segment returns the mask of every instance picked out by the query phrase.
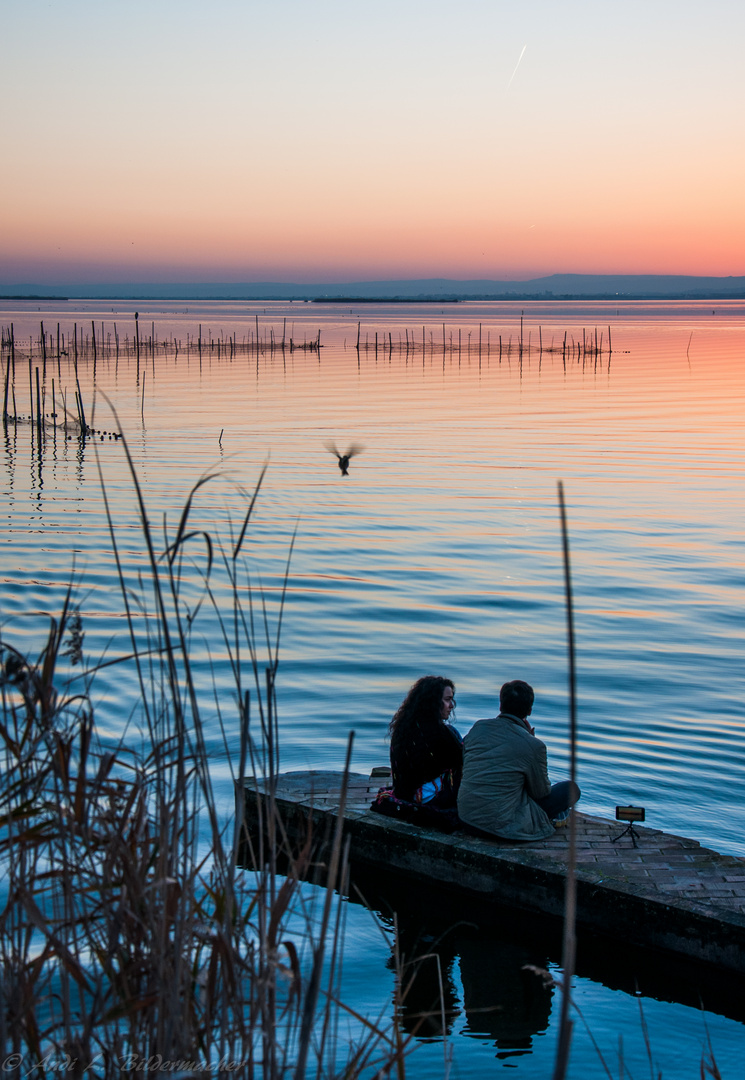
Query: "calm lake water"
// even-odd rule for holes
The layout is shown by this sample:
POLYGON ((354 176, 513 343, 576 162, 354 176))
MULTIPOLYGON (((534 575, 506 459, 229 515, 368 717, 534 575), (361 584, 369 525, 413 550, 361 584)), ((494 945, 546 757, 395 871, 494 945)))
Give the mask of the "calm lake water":
MULTIPOLYGON (((79 303, 0 304, 0 322, 16 333, 15 412, 29 416, 29 344, 51 414, 52 389, 74 414, 75 375, 69 354, 57 360, 57 323, 69 352, 75 323, 80 346, 95 324, 97 354, 78 361, 78 377, 89 424, 113 430, 112 404, 126 435, 155 533, 174 535, 188 491, 207 472, 216 476, 196 493, 189 522, 231 546, 264 463, 269 465, 244 546, 256 597, 262 592, 273 633, 290 542, 297 526, 281 635, 278 696, 282 769, 341 767, 349 729, 355 732, 353 768, 361 772, 387 761, 386 724, 413 679, 427 672, 446 674, 457 683, 457 725, 463 734, 480 717, 495 714, 498 686, 508 678, 526 678, 536 689, 534 720, 557 780, 567 773, 566 629, 556 481, 565 484, 576 609, 579 712, 578 774, 585 811, 611 816, 617 802, 644 805, 650 825, 695 838, 722 851, 745 855, 743 616, 745 304, 571 303, 413 305, 79 303), (325 444, 363 446, 343 478, 325 444), (41 320, 52 337, 44 364, 38 345, 41 320), (131 350, 138 307, 141 359, 131 350), (148 348, 152 327, 169 350, 148 348), (296 348, 319 338, 321 350, 296 348)), ((47 616, 58 611, 74 565, 89 665, 124 654, 128 645, 98 469, 111 506, 125 572, 134 583, 146 560, 122 443, 103 437, 82 442, 48 426, 41 447, 35 426, 19 421, 4 432, 2 601, 3 635, 24 649, 40 650, 47 616)), ((532 1078, 549 1075, 555 1040, 550 995, 500 1029, 467 1004, 485 1000, 495 970, 504 973, 497 996, 516 1000, 509 980, 526 958, 558 966, 555 944, 528 929, 452 933, 444 955, 452 1003, 453 1076, 495 1066, 532 1078)), ((632 1075, 648 1071, 633 981, 587 955, 580 962, 578 1001, 590 1030, 617 1074, 619 1037, 632 1075)), ((665 1077, 696 1076, 706 1028, 680 977, 677 997, 662 984, 640 985, 656 1061, 665 1077)), ((228 729, 227 747, 215 719, 209 747, 226 814, 232 805, 229 759, 238 757, 233 682, 218 621, 205 604, 193 624, 194 657, 214 717, 217 697, 228 729)), ((375 926, 367 912, 349 904, 346 982, 357 1007, 378 1013, 392 993, 391 925, 375 926)), ((100 671, 93 695, 103 737, 137 728, 137 684, 125 664, 100 671)), ((745 1043, 736 1007, 724 1001, 704 1014, 723 1074, 735 1076, 745 1043)), ((412 1077, 440 1075, 443 1059, 441 1033, 433 1032, 409 1063, 412 1077)), ((197 538, 183 570, 184 588, 196 607, 207 559, 197 538)), ((573 1076, 606 1075, 580 1023, 573 1076)), ((413 912, 410 926, 438 940, 437 912, 413 912)), ((218 570, 217 596, 228 599, 218 570)))

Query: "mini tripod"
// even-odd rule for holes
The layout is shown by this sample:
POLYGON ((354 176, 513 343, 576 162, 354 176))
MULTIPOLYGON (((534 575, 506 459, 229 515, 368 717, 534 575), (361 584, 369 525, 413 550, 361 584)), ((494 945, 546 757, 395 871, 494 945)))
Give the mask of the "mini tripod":
POLYGON ((637 843, 641 838, 635 828, 635 823, 645 821, 645 810, 643 807, 627 806, 616 806, 616 820, 627 822, 626 826, 622 832, 617 836, 609 839, 611 843, 615 843, 628 834, 631 838, 634 849, 638 846, 637 843))
POLYGON ((634 849, 637 847, 637 840, 641 839, 634 826, 634 822, 629 822, 626 827, 618 836, 611 838, 610 842, 615 843, 627 835, 631 837, 634 849))

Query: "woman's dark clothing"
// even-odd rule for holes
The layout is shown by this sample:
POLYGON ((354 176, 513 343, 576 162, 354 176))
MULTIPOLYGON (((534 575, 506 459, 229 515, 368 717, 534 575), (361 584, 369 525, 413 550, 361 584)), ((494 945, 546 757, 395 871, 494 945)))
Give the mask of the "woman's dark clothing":
POLYGON ((443 722, 438 722, 437 726, 424 728, 416 724, 405 733, 394 732, 391 738, 390 758, 393 777, 393 790, 396 798, 414 801, 418 790, 425 784, 452 770, 454 791, 456 795, 462 773, 463 753, 460 738, 454 729, 443 722))

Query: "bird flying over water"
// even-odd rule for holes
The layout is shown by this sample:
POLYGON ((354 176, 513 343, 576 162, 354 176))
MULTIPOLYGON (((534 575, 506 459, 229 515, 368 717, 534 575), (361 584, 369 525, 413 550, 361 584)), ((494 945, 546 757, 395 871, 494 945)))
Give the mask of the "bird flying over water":
POLYGON ((339 468, 342 476, 347 476, 349 463, 351 458, 363 450, 363 446, 354 443, 350 446, 345 454, 341 454, 333 442, 325 442, 325 446, 327 450, 336 456, 339 468))

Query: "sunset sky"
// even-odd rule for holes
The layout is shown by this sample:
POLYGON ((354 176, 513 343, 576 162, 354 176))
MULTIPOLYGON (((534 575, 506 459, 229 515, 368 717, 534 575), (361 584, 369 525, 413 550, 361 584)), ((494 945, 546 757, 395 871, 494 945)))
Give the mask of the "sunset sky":
POLYGON ((524 278, 559 272, 745 275, 745 3, 733 0, 457 0, 4 0, 0 12, 3 45, 1 114, 0 283, 100 281, 336 281, 399 277, 524 278))

